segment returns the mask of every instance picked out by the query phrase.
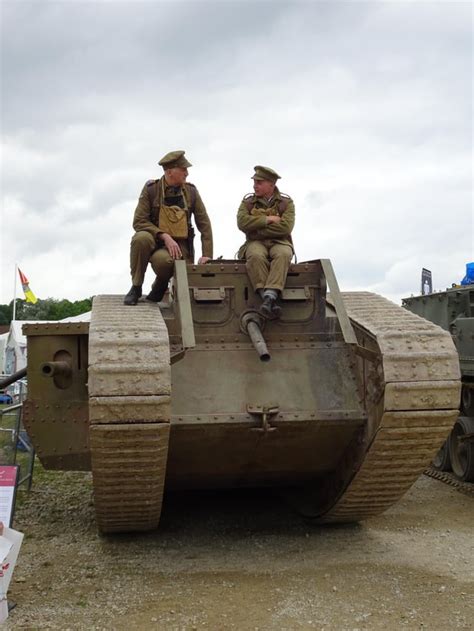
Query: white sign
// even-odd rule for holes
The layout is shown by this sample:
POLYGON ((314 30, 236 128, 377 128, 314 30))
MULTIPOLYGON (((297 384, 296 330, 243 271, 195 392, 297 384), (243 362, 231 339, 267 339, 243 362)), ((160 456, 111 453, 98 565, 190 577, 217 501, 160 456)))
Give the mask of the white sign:
POLYGON ((6 620, 8 616, 8 611, 7 594, 14 568, 16 563, 24 534, 7 527, 3 527, 3 533, 0 537, 0 623, 6 620))
POLYGON ((11 526, 15 499, 16 486, 19 469, 18 465, 13 465, 9 466, 1 465, 0 468, 0 521, 6 526, 11 526))

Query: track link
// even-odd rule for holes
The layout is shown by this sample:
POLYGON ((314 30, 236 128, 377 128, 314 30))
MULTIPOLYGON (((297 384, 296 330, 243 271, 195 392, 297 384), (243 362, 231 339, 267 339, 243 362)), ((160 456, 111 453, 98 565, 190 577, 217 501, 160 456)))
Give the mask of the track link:
POLYGON ((433 467, 428 467, 424 472, 425 475, 433 478, 444 483, 449 485, 453 487, 460 492, 470 496, 474 498, 474 483, 464 482, 458 479, 451 473, 443 471, 438 470, 433 467))
POLYGON ((364 458, 359 464, 332 508, 321 517, 322 522, 357 521, 382 512, 399 500, 426 468, 448 435, 459 413, 457 408, 460 394, 460 373, 457 353, 448 332, 377 295, 366 292, 342 293, 344 302, 360 343, 376 343, 379 349, 379 361, 383 374, 382 397, 377 418, 372 421, 373 435, 367 437, 369 445, 364 458))
POLYGON ((141 302, 134 307, 123 306, 123 296, 98 296, 94 298, 89 333, 89 397, 90 439, 95 507, 98 526, 102 532, 148 530, 157 527, 160 517, 167 460, 170 420, 170 359, 167 329, 157 305, 141 302))

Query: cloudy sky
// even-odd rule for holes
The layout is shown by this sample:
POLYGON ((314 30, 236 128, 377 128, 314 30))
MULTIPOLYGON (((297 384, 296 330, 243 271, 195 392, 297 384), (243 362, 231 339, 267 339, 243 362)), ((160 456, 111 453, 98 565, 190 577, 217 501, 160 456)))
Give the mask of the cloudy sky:
MULTIPOLYGON (((282 174, 281 189, 295 199, 297 218, 294 236, 299 261, 325 257, 331 258, 342 290, 369 289, 395 300, 419 291, 421 267, 432 269, 435 289, 442 289, 463 278, 466 262, 474 260, 472 93, 473 3, 450 1, 248 1, 190 2, 1 0, 1 141, 1 304, 12 300, 15 262, 21 267, 37 297, 80 299, 98 293, 125 293, 130 285, 128 257, 132 217, 143 182, 161 175, 157 161, 170 150, 184 149, 193 164, 189 180, 197 185, 213 222, 216 256, 233 257, 243 239, 236 226, 236 211, 242 196, 250 191, 254 164, 268 165, 282 174)), ((154 278, 148 272, 145 290, 154 278)))

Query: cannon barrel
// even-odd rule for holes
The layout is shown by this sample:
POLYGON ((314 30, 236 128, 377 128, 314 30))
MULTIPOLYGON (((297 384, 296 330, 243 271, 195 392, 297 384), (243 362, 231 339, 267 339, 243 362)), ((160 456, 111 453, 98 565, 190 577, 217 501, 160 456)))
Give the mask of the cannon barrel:
POLYGON ((264 338, 262 332, 262 328, 263 322, 261 316, 256 312, 246 312, 241 319, 241 325, 244 332, 249 335, 256 351, 258 353, 260 360, 266 362, 270 360, 271 356, 269 352, 264 338))
POLYGON ((269 361, 271 358, 266 343, 259 326, 255 321, 252 320, 248 322, 247 329, 248 333, 257 352, 259 356, 261 361, 269 361))
POLYGON ((71 375, 72 370, 70 364, 65 361, 53 361, 49 362, 45 362, 41 364, 40 369, 42 375, 46 377, 63 376, 67 376, 71 375))
POLYGON ((8 376, 3 377, 0 381, 0 388, 4 388, 10 385, 18 380, 24 378, 27 374, 27 370, 28 369, 24 368, 8 376))

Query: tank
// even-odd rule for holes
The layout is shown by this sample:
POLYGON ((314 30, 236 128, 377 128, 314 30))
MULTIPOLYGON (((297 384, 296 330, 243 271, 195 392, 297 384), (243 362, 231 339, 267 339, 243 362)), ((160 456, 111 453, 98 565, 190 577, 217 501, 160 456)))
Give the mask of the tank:
POLYGON ((388 509, 408 490, 443 444, 459 413, 460 377, 458 358, 450 333, 375 294, 364 292, 340 293, 330 260, 321 259, 291 265, 281 300, 282 318, 268 321, 259 316, 260 300, 251 288, 243 261, 214 261, 200 266, 177 261, 169 302, 158 305, 142 301, 135 307, 123 306, 123 296, 95 296, 90 323, 24 324, 28 347, 28 396, 23 421, 43 466, 48 469, 91 470, 97 523, 101 533, 148 530, 158 527, 164 490, 271 486, 281 491, 302 514, 318 523, 359 521, 388 509))
POLYGON ((452 471, 461 481, 474 482, 474 283, 454 287, 438 292, 403 299, 402 304, 408 310, 438 325, 450 333, 458 352, 462 379, 461 402, 461 414, 456 421, 448 439, 434 459, 433 463, 436 468, 442 471, 452 471))

